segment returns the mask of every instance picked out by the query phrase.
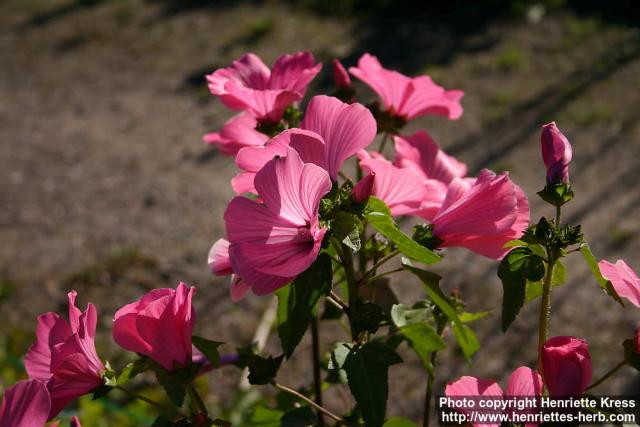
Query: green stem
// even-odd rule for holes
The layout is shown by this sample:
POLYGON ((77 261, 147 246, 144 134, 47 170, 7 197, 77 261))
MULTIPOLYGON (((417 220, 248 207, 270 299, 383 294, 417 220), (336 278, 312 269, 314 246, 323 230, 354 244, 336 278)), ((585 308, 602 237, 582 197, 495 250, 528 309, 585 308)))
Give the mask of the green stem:
MULTIPOLYGON (((428 371, 427 385, 425 395, 424 407, 423 422, 423 427, 428 427, 430 422, 431 407, 431 403, 433 392, 433 385, 435 378, 435 374, 437 358, 437 351, 433 351, 430 356, 431 366, 431 371, 428 371)), ((437 332, 441 337, 444 330, 445 324, 438 322, 437 332)))
MULTIPOLYGON (((311 320, 312 346, 312 357, 313 369, 315 402, 321 407, 323 405, 322 392, 321 368, 320 361, 319 334, 319 322, 317 316, 313 316, 311 320)), ((317 426, 322 427, 325 425, 322 411, 318 409, 317 412, 317 426)))
POLYGON ((395 269, 381 273, 369 279, 370 282, 374 282, 378 279, 383 277, 389 275, 399 272, 404 271, 404 268, 402 267, 395 269))
POLYGON ((387 132, 385 132, 382 141, 381 139, 381 143, 378 149, 378 152, 383 153, 383 151, 386 145, 389 135, 387 132))
POLYGON ((293 395, 304 401, 313 407, 336 421, 341 425, 344 424, 344 420, 340 417, 331 412, 318 404, 301 393, 291 388, 273 381, 271 384, 278 389, 285 392, 293 395))
POLYGON ((588 386, 586 390, 590 390, 590 389, 594 388, 602 383, 614 374, 624 366, 626 365, 626 361, 623 360, 613 368, 605 374, 598 380, 589 386, 588 386))
POLYGON ((555 224, 558 229, 560 227, 561 217, 561 206, 557 205, 559 206, 556 206, 556 219, 555 224))
POLYGON ((151 399, 120 386, 116 386, 115 388, 123 392, 133 398, 143 401, 148 404, 157 408, 164 413, 168 412, 164 406, 157 402, 151 399))
POLYGON ((547 270, 544 278, 539 321, 538 357, 538 368, 540 373, 542 374, 542 365, 541 356, 543 347, 548 335, 549 322, 550 318, 550 307, 551 283, 556 260, 551 253, 551 251, 548 251, 548 255, 550 260, 547 266, 547 270))
POLYGON ((374 266, 363 274, 362 276, 362 280, 365 280, 369 275, 374 274, 379 267, 400 253, 400 249, 396 249, 384 257, 374 264, 374 266))
POLYGON ((200 413, 208 417, 208 411, 202 399, 193 385, 192 383, 187 386, 187 392, 189 395, 191 400, 195 405, 199 412, 200 413))

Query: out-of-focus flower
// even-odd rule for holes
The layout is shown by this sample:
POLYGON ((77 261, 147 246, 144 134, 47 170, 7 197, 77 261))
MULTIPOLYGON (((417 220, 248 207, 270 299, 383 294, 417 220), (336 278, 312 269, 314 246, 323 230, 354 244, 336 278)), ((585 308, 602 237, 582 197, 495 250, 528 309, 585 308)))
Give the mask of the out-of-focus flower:
POLYGON ((548 339, 545 343, 541 352, 541 357, 544 382, 551 396, 579 396, 587 389, 592 377, 592 370, 591 359, 587 343, 585 340, 567 336, 559 336, 548 339))
POLYGON ((367 173, 376 173, 372 195, 384 201, 391 210, 392 215, 413 215, 422 217, 431 220, 440 208, 447 192, 447 186, 440 181, 425 178, 422 174, 418 173, 412 168, 405 168, 396 166, 386 159, 379 153, 362 151, 358 154, 360 167, 367 173))
POLYGON ((204 135, 203 139, 206 143, 217 147, 222 154, 230 156, 236 155, 241 148, 249 146, 263 146, 269 139, 268 135, 256 130, 257 120, 247 113, 242 113, 233 117, 224 124, 220 132, 209 133, 204 135))
MULTIPOLYGON (((543 386, 542 379, 539 373, 527 367, 523 366, 516 369, 509 377, 506 392, 504 392, 498 383, 492 380, 481 379, 471 376, 464 376, 456 381, 447 383, 445 390, 445 395, 450 399, 481 397, 487 398, 504 397, 511 398, 540 397, 542 394, 543 386)), ((534 408, 527 408, 518 413, 523 414, 527 412, 535 412, 534 408)), ((501 424, 474 424, 474 426, 498 426, 501 424)), ((463 413, 468 413, 472 410, 457 409, 463 413)), ((482 411, 482 409, 476 408, 475 411, 482 411)), ((511 408, 506 410, 512 412, 511 408)))
POLYGON ((422 76, 411 78, 396 71, 385 69, 375 56, 366 53, 358 60, 358 66, 349 68, 350 73, 368 85, 382 100, 385 110, 392 115, 407 120, 426 115, 438 115, 447 117, 452 120, 457 119, 462 115, 463 111, 460 101, 464 94, 461 90, 446 90, 433 82, 429 76, 422 76))
POLYGON ((240 196, 233 199, 229 204, 224 214, 227 237, 229 242, 228 253, 233 272, 258 295, 268 294, 286 284, 309 267, 317 257, 326 229, 319 226, 318 213, 319 203, 323 196, 331 190, 331 180, 326 170, 314 164, 303 162, 295 148, 287 147, 285 157, 277 156, 265 164, 256 174, 254 183, 261 202, 240 196))
POLYGON ((195 292, 195 287, 189 287, 184 283, 180 283, 176 289, 166 288, 155 289, 133 303, 126 305, 117 311, 114 317, 113 336, 116 343, 127 350, 148 356, 170 371, 185 366, 191 361, 192 353, 192 334, 195 321, 195 311, 192 305, 192 299, 195 292))
POLYGON ((335 85, 338 90, 347 90, 351 89, 352 85, 350 77, 347 71, 338 59, 333 59, 332 63, 333 67, 333 74, 335 85))
POLYGON ((498 175, 488 170, 483 170, 474 183, 456 177, 450 184, 444 202, 432 221, 434 236, 441 240, 440 247, 464 247, 481 255, 495 259, 500 259, 509 251, 503 247, 507 242, 520 236, 529 224, 529 208, 527 199, 522 189, 511 181, 507 173, 498 175))
POLYGON ((442 182, 447 185, 455 178, 462 178, 466 176, 467 172, 467 166, 452 156, 446 154, 426 132, 422 131, 418 131, 410 136, 394 136, 396 157, 394 163, 398 166, 412 168, 426 179, 434 179, 442 182))
POLYGON ((547 170, 546 179, 549 184, 567 184, 569 181, 569 165, 572 159, 572 147, 568 140, 564 135, 557 127, 555 121, 543 126, 541 137, 541 147, 543 160, 547 170))
POLYGON ((43 427, 49 418, 51 402, 45 382, 37 380, 30 380, 26 381, 20 381, 5 390, 0 409, 0 427, 43 427))
POLYGON ((308 52, 299 52, 291 55, 284 55, 278 58, 271 70, 253 53, 246 54, 234 62, 230 67, 219 69, 207 76, 209 89, 213 95, 219 96, 224 105, 233 110, 240 111, 244 109, 259 121, 264 122, 279 122, 286 108, 294 102, 303 98, 309 84, 321 69, 321 63, 316 63, 313 55, 308 52))
POLYGON ((256 173, 270 160, 275 156, 283 156, 288 146, 295 148, 304 162, 316 164, 326 170, 332 179, 336 179, 344 162, 373 141, 376 131, 376 124, 372 115, 365 107, 358 103, 348 104, 330 96, 314 96, 308 106, 300 129, 290 129, 279 134, 262 147, 247 147, 240 150, 236 159, 236 164, 243 172, 232 179, 232 185, 236 193, 255 192, 252 184, 256 173))
POLYGON ((352 194, 354 200, 358 203, 365 203, 373 193, 373 189, 375 181, 375 172, 371 172, 363 178, 353 187, 352 194))
POLYGON ((46 381, 51 401, 50 420, 74 399, 90 392, 103 384, 102 375, 105 369, 96 352, 94 343, 97 320, 97 312, 93 304, 88 304, 87 309, 82 313, 75 305, 77 293, 73 291, 68 294, 69 322, 55 313, 47 313, 39 316, 36 332, 36 342, 29 350, 25 358, 25 366, 30 379, 46 381))
POLYGON ((640 279, 634 271, 623 260, 619 260, 614 264, 605 260, 601 260, 598 265, 602 275, 608 280, 610 281, 613 287, 619 296, 624 297, 637 307, 640 307, 640 279))

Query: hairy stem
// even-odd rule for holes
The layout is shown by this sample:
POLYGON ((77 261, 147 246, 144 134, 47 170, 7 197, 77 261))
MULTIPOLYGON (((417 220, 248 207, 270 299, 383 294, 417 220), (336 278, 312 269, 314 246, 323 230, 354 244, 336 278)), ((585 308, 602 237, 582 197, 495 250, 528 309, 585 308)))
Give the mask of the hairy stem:
POLYGON ((550 259, 548 264, 543 283, 543 290, 540 309, 539 323, 538 356, 538 370, 542 375, 542 363, 541 356, 543 347, 548 335, 549 322, 550 318, 550 311, 551 283, 553 275, 553 270, 556 262, 549 250, 548 255, 550 259))
POLYGON ((385 263, 393 258, 400 253, 400 249, 396 249, 384 257, 374 264, 374 266, 363 274, 362 279, 363 280, 364 280, 369 276, 373 274, 374 276, 375 274, 377 269, 385 263))
POLYGON ((293 395, 304 401, 319 411, 341 424, 345 423, 342 418, 323 407, 318 404, 301 393, 291 388, 273 381, 271 384, 278 389, 285 392, 293 395))
MULTIPOLYGON (((423 427, 428 427, 430 422, 431 410, 431 403, 433 392, 433 385, 435 378, 436 367, 437 357, 437 351, 433 351, 430 356, 431 366, 431 371, 428 371, 427 385, 426 388, 424 406, 423 423, 423 427)), ((445 324, 438 322, 438 326, 437 329, 438 335, 442 336, 444 330, 445 324)))
POLYGON ((619 363, 613 368, 605 374, 599 379, 595 382, 588 386, 586 390, 590 390, 590 389, 594 388, 602 383, 606 380, 613 375, 624 366, 626 365, 626 361, 624 360, 619 363))
MULTIPOLYGON (((312 346, 312 359, 313 367, 314 389, 315 402, 320 406, 323 406, 322 392, 322 388, 319 341, 319 322, 317 316, 313 316, 311 320, 312 346)), ((317 424, 320 427, 324 427, 324 420, 322 411, 318 409, 317 414, 318 419, 317 424)))

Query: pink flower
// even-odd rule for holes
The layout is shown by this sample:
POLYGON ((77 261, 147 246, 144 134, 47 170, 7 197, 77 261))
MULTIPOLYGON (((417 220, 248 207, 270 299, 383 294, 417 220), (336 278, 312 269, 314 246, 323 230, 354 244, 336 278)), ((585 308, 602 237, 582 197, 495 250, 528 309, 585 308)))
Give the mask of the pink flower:
POLYGON ((229 67, 220 69, 207 76, 209 89, 213 95, 219 96, 224 105, 235 111, 246 110, 259 121, 270 122, 276 122, 280 120, 285 109, 294 102, 303 98, 309 84, 321 69, 321 64, 315 64, 315 60, 312 54, 308 52, 299 52, 292 55, 284 55, 278 58, 271 71, 254 53, 247 53, 229 67))
POLYGON ((545 342, 541 354, 544 381, 551 396, 579 396, 587 389, 592 377, 592 368, 588 345, 585 340, 567 336, 557 336, 549 339, 545 342))
POLYGON ((90 392, 103 384, 102 375, 105 369, 96 352, 94 343, 97 320, 97 313, 95 308, 92 304, 88 304, 86 311, 82 312, 75 306, 76 292, 72 291, 68 294, 69 318, 68 322, 55 313, 47 313, 39 316, 36 332, 37 339, 35 344, 31 346, 25 358, 25 366, 30 379, 45 381, 51 398, 50 420, 74 399, 90 392))
POLYGON ((394 163, 398 166, 412 168, 426 179, 434 179, 442 182, 448 184, 455 178, 461 178, 466 176, 467 172, 467 168, 465 164, 450 156, 440 149, 436 142, 425 131, 418 131, 412 135, 407 137, 399 136, 394 136, 396 157, 394 163))
POLYGON ((434 235, 442 241, 439 247, 464 247, 481 255, 495 259, 501 259, 509 250, 502 247, 509 241, 522 235, 529 223, 529 208, 527 199, 523 191, 509 179, 508 173, 504 173, 498 176, 489 170, 483 170, 474 184, 456 177, 450 184, 444 202, 432 221, 434 235))
POLYGON ((51 403, 48 390, 44 382, 36 380, 30 380, 26 381, 20 381, 5 391, 0 409, 0 427, 43 427, 49 418, 49 415, 51 403))
POLYGON ((352 194, 354 200, 358 203, 365 203, 373 193, 373 189, 375 181, 375 172, 371 172, 363 178, 353 187, 352 194))
POLYGON ((453 120, 457 119, 461 116, 463 111, 460 101, 464 94, 461 90, 446 90, 434 83, 430 77, 426 76, 411 78, 398 72, 384 69, 376 57, 367 53, 358 60, 358 67, 350 67, 349 72, 372 88, 381 99, 386 110, 391 114, 407 120, 426 115, 441 115, 453 120))
POLYGON ((338 90, 346 90, 351 89, 351 84, 352 86, 351 80, 349 75, 344 67, 338 59, 333 59, 332 63, 333 67, 333 74, 335 85, 338 90))
POLYGON ((232 301, 236 302, 242 299, 246 294, 250 288, 240 277, 234 274, 229 256, 229 242, 224 239, 220 239, 211 247, 208 258, 208 264, 212 273, 217 276, 231 276, 231 297, 232 301))
POLYGON ((113 337, 117 344, 130 351, 145 355, 153 359, 169 371, 186 366, 192 359, 192 333, 195 321, 195 312, 192 306, 192 299, 196 289, 181 282, 176 290, 168 288, 154 289, 138 300, 119 309, 114 316, 113 337))
POLYGON ((376 176, 372 195, 384 201, 390 209, 393 216, 406 215, 413 215, 422 217, 429 220, 433 218, 441 206, 447 191, 446 185, 439 181, 425 178, 423 174, 419 173, 414 169, 395 166, 379 153, 375 152, 367 152, 363 150, 357 155, 360 159, 360 167, 367 173, 375 173, 376 176))
POLYGON ((262 203, 243 197, 236 197, 230 202, 224 215, 229 243, 228 251, 232 270, 258 295, 268 294, 283 286, 309 267, 318 255, 326 229, 320 227, 318 220, 318 211, 320 200, 332 188, 331 180, 327 172, 314 164, 304 163, 295 149, 287 147, 285 157, 277 156, 268 162, 255 175, 255 187, 262 203))
POLYGON ((225 123, 219 133, 208 133, 203 136, 203 140, 208 144, 216 146, 222 154, 230 156, 236 155, 241 148, 249 146, 262 146, 269 140, 268 136, 256 130, 257 122, 250 114, 242 113, 233 117, 225 123))
MULTIPOLYGON (((542 379, 539 373, 527 367, 523 366, 516 369, 509 378, 506 392, 504 392, 498 383, 492 380, 480 379, 470 376, 464 376, 454 382, 448 382, 445 391, 445 395, 449 398, 453 399, 460 398, 482 397, 486 398, 505 397, 509 398, 532 397, 540 397, 542 394, 543 386, 542 379)), ((523 409, 519 414, 523 414, 529 412, 534 412, 534 408, 523 409)), ((495 424, 474 424, 474 426, 498 426, 501 424, 497 423, 495 424)), ((466 414, 473 412, 471 409, 467 410, 457 409, 459 411, 466 414)), ((515 412, 511 409, 507 409, 506 412, 515 412)), ((485 409, 487 413, 492 411, 489 409, 485 409)), ((474 409, 477 411, 482 411, 482 409, 474 409)))
POLYGON ((572 147, 568 140, 557 127, 555 121, 543 126, 541 137, 541 147, 543 160, 547 170, 547 182, 551 184, 565 184, 569 182, 569 165, 572 159, 572 147))
POLYGON ((255 192, 252 183, 256 173, 270 160, 276 155, 283 156, 288 146, 295 148, 304 162, 315 164, 325 169, 333 180, 336 179, 342 166, 347 159, 353 156, 372 142, 376 133, 376 123, 368 109, 358 103, 346 104, 336 98, 325 96, 314 96, 308 106, 300 129, 290 129, 279 134, 262 147, 248 147, 240 150, 236 159, 236 165, 243 171, 232 180, 232 185, 237 194, 245 192, 255 192))
POLYGON ((605 260, 601 260, 598 265, 603 277, 610 281, 613 287, 618 294, 628 300, 637 307, 640 307, 640 279, 636 274, 622 259, 613 264, 605 260))

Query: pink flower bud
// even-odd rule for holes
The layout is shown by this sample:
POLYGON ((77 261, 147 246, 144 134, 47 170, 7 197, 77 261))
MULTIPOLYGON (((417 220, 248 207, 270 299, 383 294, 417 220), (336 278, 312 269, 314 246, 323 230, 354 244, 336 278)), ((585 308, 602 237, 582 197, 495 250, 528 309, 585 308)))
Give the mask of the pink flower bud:
POLYGON ((565 184, 569 182, 569 164, 572 158, 572 148, 568 140, 557 127, 555 121, 543 126, 541 137, 541 144, 543 160, 547 170, 547 182, 551 184, 565 184))
POLYGON ((117 311, 114 318, 113 337, 117 344, 128 350, 145 355, 153 359, 168 370, 187 365, 192 359, 192 333, 195 320, 195 312, 192 306, 192 298, 196 287, 188 287, 185 283, 180 283, 176 290, 168 288, 157 289, 153 290, 134 303, 128 304, 117 311))
POLYGON ((332 63, 333 65, 333 71, 334 81, 337 89, 351 89, 351 81, 350 77, 348 73, 344 67, 338 59, 333 59, 332 63))
POLYGON ((544 382, 551 396, 580 396, 588 386, 592 377, 591 359, 588 348, 588 344, 585 340, 567 336, 559 336, 548 339, 543 347, 541 356, 544 382))
POLYGON ((354 200, 358 203, 365 203, 372 194, 376 175, 375 172, 371 172, 357 183, 353 188, 352 193, 354 200))

